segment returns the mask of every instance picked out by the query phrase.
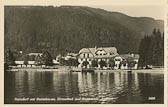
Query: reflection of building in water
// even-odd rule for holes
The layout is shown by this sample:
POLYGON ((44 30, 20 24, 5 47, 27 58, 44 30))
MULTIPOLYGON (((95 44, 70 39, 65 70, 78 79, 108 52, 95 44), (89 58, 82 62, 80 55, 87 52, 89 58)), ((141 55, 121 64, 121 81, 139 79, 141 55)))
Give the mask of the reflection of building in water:
POLYGON ((93 87, 92 78, 93 78, 91 74, 92 73, 87 73, 87 77, 88 89, 92 89, 93 87))
POLYGON ((35 72, 27 72, 28 74, 28 84, 29 88, 28 86, 29 94, 32 95, 36 92, 34 90, 36 85, 35 82, 36 82, 35 79, 35 72))
POLYGON ((99 97, 116 97, 113 95, 116 95, 119 91, 123 89, 123 87, 121 85, 121 80, 120 82, 121 78, 121 74, 117 72, 115 73, 103 72, 105 73, 98 72, 97 75, 98 81, 97 85, 98 83, 98 89, 99 97))
POLYGON ((59 77, 58 72, 54 72, 53 75, 53 88, 55 91, 55 96, 59 95, 56 93, 58 93, 59 85, 60 75, 59 77))
POLYGON ((137 89, 138 91, 139 87, 138 74, 136 71, 134 74, 134 78, 135 84, 134 82, 135 88, 136 91, 137 89))
POLYGON ((96 89, 95 91, 96 87, 95 89, 95 83, 93 83, 93 78, 94 78, 91 73, 83 73, 79 72, 78 75, 78 84, 79 92, 81 95, 82 96, 91 96, 95 95, 96 89))
POLYGON ((84 90, 83 80, 82 73, 80 71, 78 74, 78 83, 79 93, 82 93, 84 90))
POLYGON ((77 91, 76 87, 77 88, 79 88, 75 85, 77 85, 77 79, 76 81, 77 77, 76 78, 77 74, 73 74, 65 72, 54 72, 53 75, 53 86, 54 90, 58 97, 73 97, 73 93, 74 94, 74 96, 77 91))
POLYGON ((15 75, 15 86, 16 92, 18 96, 15 97, 24 97, 25 93, 23 93, 28 91, 26 91, 28 87, 27 82, 27 74, 26 73, 28 72, 16 72, 15 75))
POLYGON ((114 79, 115 87, 117 87, 117 89, 120 85, 120 74, 121 73, 117 72, 115 73, 114 74, 114 79))

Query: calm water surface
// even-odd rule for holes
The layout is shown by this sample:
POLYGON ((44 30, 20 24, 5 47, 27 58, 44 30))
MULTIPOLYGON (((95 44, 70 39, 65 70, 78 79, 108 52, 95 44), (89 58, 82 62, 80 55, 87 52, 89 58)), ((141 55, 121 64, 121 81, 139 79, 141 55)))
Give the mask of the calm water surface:
POLYGON ((92 73, 70 72, 32 72, 22 71, 24 72, 18 71, 20 72, 5 72, 5 103, 106 103, 108 104, 113 103, 122 104, 131 103, 129 104, 136 103, 163 103, 164 93, 164 75, 155 73, 143 73, 111 72, 96 72, 92 73), (16 98, 53 98, 57 99, 62 98, 73 98, 73 100, 64 101, 59 100, 51 101, 19 101, 13 100, 16 98), (151 97, 155 97, 155 100, 150 100, 151 97))

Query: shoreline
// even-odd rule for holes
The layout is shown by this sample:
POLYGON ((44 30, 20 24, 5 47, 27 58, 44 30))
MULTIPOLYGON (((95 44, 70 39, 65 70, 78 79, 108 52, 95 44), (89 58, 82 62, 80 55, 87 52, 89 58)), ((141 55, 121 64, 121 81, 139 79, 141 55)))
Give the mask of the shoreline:
MULTIPOLYGON (((66 68, 57 68, 53 69, 49 68, 13 68, 5 71, 13 72, 22 71, 27 71, 30 72, 28 71, 41 72, 47 72, 45 71, 52 72, 69 72, 74 69, 72 68, 64 67, 66 68)), ((163 74, 164 72, 164 68, 155 68, 153 69, 136 69, 132 70, 131 69, 132 73, 136 72, 139 73, 159 73, 163 74)), ((131 70, 124 70, 119 69, 115 70, 107 70, 103 69, 105 70, 94 70, 94 72, 127 72, 131 70)), ((81 68, 76 68, 79 69, 81 68)), ((77 71, 80 72, 82 71, 77 71)))
MULTIPOLYGON (((164 69, 134 69, 136 70, 132 70, 131 69, 132 73, 157 73, 164 74, 164 69)), ((108 72, 127 72, 131 70, 106 70, 107 73, 108 72)), ((95 72, 104 72, 105 70, 95 70, 95 72)))

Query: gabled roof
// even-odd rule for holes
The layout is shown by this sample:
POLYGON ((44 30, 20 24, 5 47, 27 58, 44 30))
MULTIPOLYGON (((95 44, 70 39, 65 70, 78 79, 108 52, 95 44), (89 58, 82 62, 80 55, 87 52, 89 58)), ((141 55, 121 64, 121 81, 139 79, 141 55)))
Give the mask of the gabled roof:
POLYGON ((103 47, 99 48, 84 48, 79 51, 79 54, 84 53, 90 53, 96 58, 111 58, 117 55, 118 55, 117 50, 115 47, 103 47), (96 52, 99 50, 104 50, 106 53, 114 53, 112 55, 108 55, 108 54, 107 55, 103 55, 99 56, 101 55, 96 55, 96 52))
POLYGON ((89 48, 82 48, 79 52, 79 54, 84 53, 90 53, 90 52, 89 48))

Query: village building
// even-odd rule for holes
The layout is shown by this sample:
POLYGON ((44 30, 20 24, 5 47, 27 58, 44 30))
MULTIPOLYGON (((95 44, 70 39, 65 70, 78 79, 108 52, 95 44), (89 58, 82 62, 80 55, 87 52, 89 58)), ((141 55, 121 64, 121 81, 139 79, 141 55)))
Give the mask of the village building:
POLYGON ((132 62, 134 62, 134 66, 130 68, 133 69, 138 69, 138 68, 139 54, 120 54, 122 55, 118 55, 114 58, 116 66, 115 65, 114 69, 129 69, 128 64, 128 60, 127 62, 128 58, 130 58, 132 59, 132 62))
MULTIPOLYGON (((107 63, 107 67, 109 67, 108 61, 112 58, 113 58, 118 55, 120 54, 117 53, 117 49, 114 47, 102 47, 98 48, 94 47, 96 48, 84 48, 79 51, 78 60, 79 64, 78 67, 84 67, 83 64, 84 61, 87 61, 88 63, 87 68, 91 67, 93 59, 94 60, 98 61, 97 62, 101 61, 101 60, 106 62, 107 63)), ((100 64, 98 64, 99 69, 100 68, 100 64)))
POLYGON ((30 53, 27 55, 32 56, 42 56, 42 53, 30 53))
POLYGON ((77 59, 78 53, 67 53, 67 55, 63 58, 66 60, 73 59, 77 59))
POLYGON ((131 58, 133 63, 134 63, 134 66, 130 68, 133 69, 137 69, 138 67, 139 55, 137 54, 123 54, 119 55, 117 52, 117 49, 114 47, 102 47, 98 48, 94 47, 96 48, 84 48, 79 51, 78 60, 79 64, 78 67, 83 68, 85 67, 88 68, 92 67, 92 62, 93 60, 97 61, 98 65, 98 68, 102 68, 101 67, 99 63, 101 61, 105 61, 106 63, 106 68, 110 68, 109 60, 110 62, 110 60, 114 60, 114 64, 115 64, 113 68, 114 69, 129 69, 128 63, 128 59, 131 58), (87 66, 85 66, 83 65, 84 61, 87 61, 88 62, 87 66))

